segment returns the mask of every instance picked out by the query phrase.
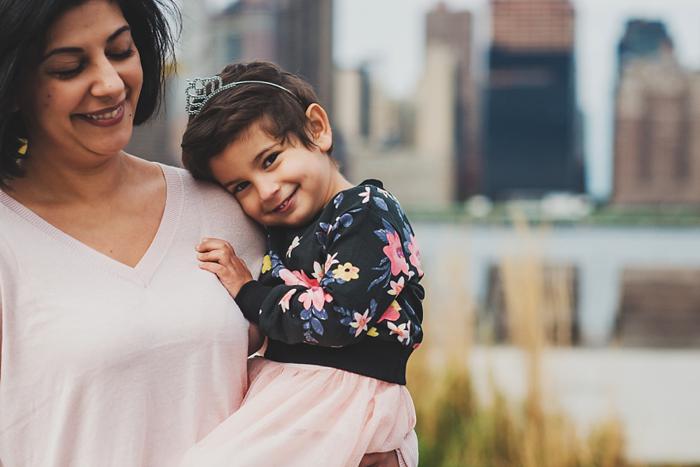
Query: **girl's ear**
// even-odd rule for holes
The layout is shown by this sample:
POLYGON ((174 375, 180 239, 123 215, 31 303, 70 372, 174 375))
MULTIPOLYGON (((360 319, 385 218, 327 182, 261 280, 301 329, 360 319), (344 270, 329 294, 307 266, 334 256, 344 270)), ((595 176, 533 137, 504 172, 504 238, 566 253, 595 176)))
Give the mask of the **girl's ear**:
POLYGON ((332 146, 332 131, 327 113, 323 108, 323 107, 316 103, 312 103, 307 108, 305 114, 308 120, 311 133, 311 140, 321 151, 325 152, 329 151, 332 146))

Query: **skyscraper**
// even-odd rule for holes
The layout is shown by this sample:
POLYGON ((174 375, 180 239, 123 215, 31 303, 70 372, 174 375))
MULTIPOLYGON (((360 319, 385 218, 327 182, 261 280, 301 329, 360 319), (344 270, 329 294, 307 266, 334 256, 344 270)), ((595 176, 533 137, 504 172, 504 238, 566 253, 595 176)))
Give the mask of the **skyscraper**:
POLYGON ((264 60, 275 61, 277 57, 277 0, 238 0, 213 18, 211 23, 212 57, 216 64, 217 71, 227 64, 238 61, 264 60))
POLYGON ((468 11, 450 11, 444 2, 440 2, 436 7, 429 11, 426 17, 426 50, 438 45, 447 47, 454 55, 456 62, 456 76, 454 77, 456 89, 455 114, 455 176, 456 200, 461 201, 479 192, 481 183, 481 161, 478 138, 480 129, 478 96, 472 66, 472 45, 473 31, 472 14, 468 11))
POLYGON ((613 203, 622 205, 645 204, 700 204, 700 74, 683 69, 676 58, 672 40, 666 33, 664 25, 658 22, 630 21, 619 46, 620 72, 617 89, 615 113, 615 130, 613 203))
POLYGON ((277 62, 284 68, 305 78, 315 89, 323 106, 328 112, 332 114, 333 88, 333 66, 332 57, 333 35, 333 0, 278 0, 278 19, 277 62))
POLYGON ((324 107, 330 112, 332 105, 333 79, 332 46, 333 26, 333 0, 238 0, 211 19, 211 54, 219 64, 218 68, 235 61, 265 60, 275 62, 287 70, 300 75, 313 85, 324 107))
POLYGON ((660 21, 638 19, 634 19, 627 22, 625 32, 618 45, 618 74, 621 74, 624 67, 630 60, 640 58, 648 58, 656 56, 665 48, 672 48, 673 44, 672 40, 667 31, 665 24, 660 21))
POLYGON ((493 19, 489 79, 486 91, 486 113, 484 177, 484 193, 497 199, 519 196, 538 196, 551 191, 583 192, 583 172, 578 131, 579 127, 575 93, 574 44, 574 10, 569 0, 491 0, 493 19))

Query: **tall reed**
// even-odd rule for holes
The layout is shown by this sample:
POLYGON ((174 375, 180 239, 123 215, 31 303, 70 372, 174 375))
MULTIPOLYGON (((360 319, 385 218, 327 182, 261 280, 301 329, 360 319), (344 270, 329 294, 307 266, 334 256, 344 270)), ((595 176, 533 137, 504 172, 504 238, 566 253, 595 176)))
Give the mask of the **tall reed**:
POLYGON ((512 218, 520 241, 515 254, 505 255, 500 266, 509 339, 526 357, 527 393, 523 401, 508 400, 491 378, 489 397, 479 401, 471 378, 469 364, 475 331, 476 306, 467 286, 466 268, 452 257, 442 258, 435 263, 442 265, 440 271, 429 271, 425 309, 426 342, 412 357, 409 370, 409 387, 414 397, 418 419, 421 466, 534 467, 624 467, 632 465, 624 457, 624 438, 620 424, 613 418, 603 421, 586 436, 581 436, 570 419, 553 403, 543 384, 543 353, 549 345, 569 345, 572 339, 571 330, 573 303, 570 270, 545 268, 539 253, 541 238, 546 231, 533 232, 524 217, 516 212, 512 218))

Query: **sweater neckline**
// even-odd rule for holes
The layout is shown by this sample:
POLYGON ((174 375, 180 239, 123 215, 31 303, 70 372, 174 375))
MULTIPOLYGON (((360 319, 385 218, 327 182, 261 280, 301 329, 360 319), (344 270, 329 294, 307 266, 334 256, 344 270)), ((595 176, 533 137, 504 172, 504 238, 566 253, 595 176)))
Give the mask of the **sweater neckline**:
POLYGON ((166 184, 166 195, 165 204, 158 228, 148 247, 136 265, 132 267, 98 251, 63 231, 46 220, 0 189, 0 202, 24 220, 59 243, 69 248, 98 268, 108 271, 144 287, 148 286, 153 275, 163 259, 173 239, 182 209, 184 199, 182 183, 176 169, 156 162, 161 170, 166 184))

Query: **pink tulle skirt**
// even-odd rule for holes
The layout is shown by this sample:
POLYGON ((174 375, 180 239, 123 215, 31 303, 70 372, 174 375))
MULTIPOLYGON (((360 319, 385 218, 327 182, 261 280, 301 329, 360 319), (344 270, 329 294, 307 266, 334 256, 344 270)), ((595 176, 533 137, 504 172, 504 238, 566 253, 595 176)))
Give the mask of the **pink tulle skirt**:
POLYGON ((415 412, 411 397, 405 386, 385 382, 341 370, 313 365, 279 363, 261 358, 253 358, 249 364, 250 386, 241 407, 188 452, 181 467, 292 466, 356 467, 365 453, 391 451, 399 448, 405 438, 415 427, 415 412))

